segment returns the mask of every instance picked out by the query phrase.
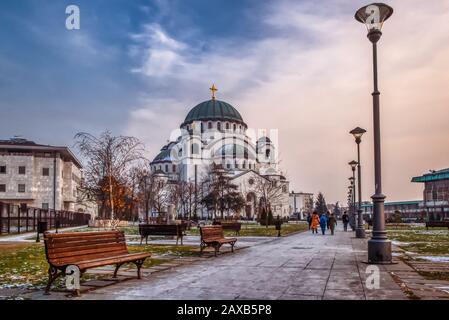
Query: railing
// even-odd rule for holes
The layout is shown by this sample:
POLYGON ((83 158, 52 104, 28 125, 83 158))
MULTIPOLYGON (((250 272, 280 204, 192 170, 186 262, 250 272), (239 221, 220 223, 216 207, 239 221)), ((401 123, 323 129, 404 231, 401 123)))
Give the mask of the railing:
POLYGON ((38 222, 47 222, 48 229, 71 227, 87 225, 91 217, 90 214, 60 210, 44 209, 29 207, 25 208, 18 205, 11 204, 0 202, 0 234, 9 234, 36 231, 38 222))

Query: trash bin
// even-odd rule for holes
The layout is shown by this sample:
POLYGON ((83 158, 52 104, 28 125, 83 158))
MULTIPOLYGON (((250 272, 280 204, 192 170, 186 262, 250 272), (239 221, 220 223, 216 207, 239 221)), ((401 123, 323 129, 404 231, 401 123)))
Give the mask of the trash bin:
POLYGON ((47 231, 48 229, 48 223, 45 221, 38 221, 37 226, 37 235, 36 242, 40 242, 40 233, 43 233, 47 231))

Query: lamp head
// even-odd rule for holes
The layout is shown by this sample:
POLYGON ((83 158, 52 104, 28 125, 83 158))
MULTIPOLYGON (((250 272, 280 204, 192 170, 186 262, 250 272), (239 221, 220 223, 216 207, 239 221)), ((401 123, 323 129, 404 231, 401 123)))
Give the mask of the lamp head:
POLYGON ((360 143, 361 142, 361 138, 366 131, 365 129, 358 127, 356 127, 356 128, 350 131, 349 133, 353 135, 355 139, 356 143, 360 143))
POLYGON ((377 42, 380 38, 382 34, 381 30, 384 22, 393 14, 393 8, 383 3, 373 3, 359 9, 355 14, 355 19, 360 22, 366 25, 368 32, 368 37, 373 43, 377 42))
POLYGON ((358 164, 358 162, 354 160, 348 163, 351 167, 352 171, 355 171, 356 167, 358 164))

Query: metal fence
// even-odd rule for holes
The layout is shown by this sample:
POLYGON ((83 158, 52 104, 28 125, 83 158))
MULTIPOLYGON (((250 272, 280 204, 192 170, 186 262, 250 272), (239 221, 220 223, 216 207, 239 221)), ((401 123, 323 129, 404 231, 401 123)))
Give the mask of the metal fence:
POLYGON ((43 209, 11 204, 0 202, 0 234, 9 234, 36 231, 38 222, 47 222, 48 229, 80 226, 87 225, 91 217, 90 214, 59 210, 43 209))

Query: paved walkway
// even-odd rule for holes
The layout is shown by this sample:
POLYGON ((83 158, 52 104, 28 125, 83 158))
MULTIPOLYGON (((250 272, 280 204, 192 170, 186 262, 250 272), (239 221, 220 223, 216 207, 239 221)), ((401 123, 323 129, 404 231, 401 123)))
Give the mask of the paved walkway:
POLYGON ((366 241, 352 238, 354 233, 340 231, 334 236, 313 235, 308 232, 275 239, 238 251, 234 254, 224 254, 218 257, 202 260, 168 270, 146 275, 143 280, 130 280, 121 282, 83 294, 79 299, 222 299, 408 299, 406 295, 389 273, 393 270, 406 270, 407 266, 403 264, 388 266, 380 266, 380 289, 366 289, 365 281, 366 277, 365 271, 367 266, 363 261, 366 256, 366 241))

